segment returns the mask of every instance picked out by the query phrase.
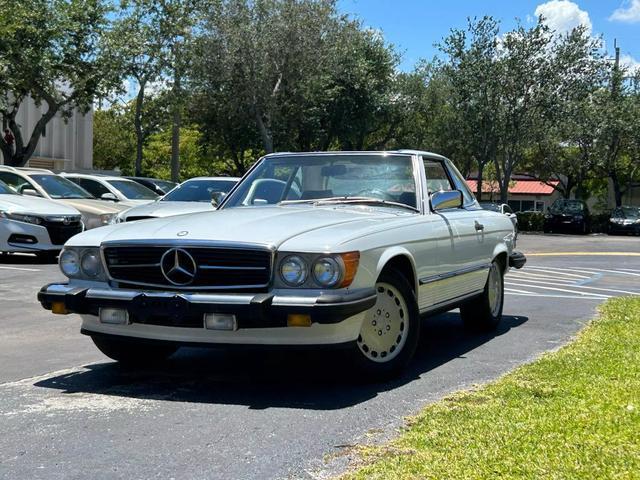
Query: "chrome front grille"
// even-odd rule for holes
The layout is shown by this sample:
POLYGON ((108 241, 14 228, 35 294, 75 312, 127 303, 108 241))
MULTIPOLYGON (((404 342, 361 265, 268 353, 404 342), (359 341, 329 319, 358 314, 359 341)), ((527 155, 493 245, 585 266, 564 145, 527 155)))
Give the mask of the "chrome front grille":
POLYGON ((165 246, 143 245, 105 246, 103 250, 104 261, 111 280, 118 282, 122 286, 143 286, 153 288, 188 290, 250 290, 255 291, 266 290, 270 283, 272 264, 272 251, 266 248, 245 248, 178 245, 165 246), (177 248, 187 253, 193 258, 196 267, 192 280, 175 285, 163 272, 162 259, 166 253, 177 248))

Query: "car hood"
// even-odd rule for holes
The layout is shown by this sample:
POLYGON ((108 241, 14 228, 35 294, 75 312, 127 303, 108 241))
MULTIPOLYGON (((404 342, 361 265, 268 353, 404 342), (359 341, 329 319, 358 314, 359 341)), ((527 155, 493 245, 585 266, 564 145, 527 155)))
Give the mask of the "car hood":
POLYGON ((127 206, 120 203, 114 203, 105 201, 90 199, 61 199, 57 200, 53 200, 57 203, 73 207, 83 214, 94 215, 110 214, 117 213, 130 207, 127 206))
POLYGON ((17 195, 10 195, 2 194, 0 197, 0 211, 8 211, 14 213, 40 215, 78 215, 79 211, 71 206, 61 204, 57 202, 42 198, 36 197, 17 195))
POLYGON ((215 210, 210 202, 185 202, 163 201, 159 201, 132 208, 121 214, 123 218, 143 216, 156 217, 164 217, 190 213, 205 212, 211 212, 215 210))
POLYGON ((267 245, 279 248, 302 248, 311 251, 328 251, 348 238, 355 238, 366 233, 367 229, 379 229, 383 220, 385 229, 394 227, 394 221, 406 222, 408 218, 416 218, 421 216, 407 211, 384 208, 329 206, 324 207, 296 206, 275 206, 271 207, 241 207, 118 224, 86 232, 76 236, 68 244, 74 246, 98 246, 104 242, 153 241, 197 241, 234 242, 267 245))

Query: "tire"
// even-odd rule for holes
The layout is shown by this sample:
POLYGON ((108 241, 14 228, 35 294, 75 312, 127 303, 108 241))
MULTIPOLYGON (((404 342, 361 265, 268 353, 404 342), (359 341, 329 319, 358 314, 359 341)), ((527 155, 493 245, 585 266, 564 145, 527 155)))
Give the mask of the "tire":
POLYGON ((173 354, 179 348, 174 346, 158 344, 158 345, 130 340, 121 340, 99 336, 91 336, 92 340, 98 349, 106 356, 126 366, 151 366, 165 360, 173 354))
POLYGON ((504 303, 504 287, 503 270, 501 266, 498 262, 494 261, 491 265, 485 287, 481 296, 460 307, 461 317, 466 328, 479 332, 485 332, 495 330, 498 326, 502 318, 503 307, 504 303))
POLYGON ((376 304, 366 312, 359 337, 351 352, 357 375, 368 381, 381 381, 395 377, 406 367, 414 355, 420 335, 420 321, 416 297, 406 278, 395 269, 389 269, 382 272, 376 283, 378 298, 376 304))

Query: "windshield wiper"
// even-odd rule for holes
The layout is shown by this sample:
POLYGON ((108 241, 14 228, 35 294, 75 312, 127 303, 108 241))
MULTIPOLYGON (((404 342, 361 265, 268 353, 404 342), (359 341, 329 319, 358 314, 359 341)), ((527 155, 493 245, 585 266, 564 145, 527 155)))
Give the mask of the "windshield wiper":
POLYGON ((418 208, 412 206, 397 202, 380 199, 372 197, 344 196, 340 196, 336 197, 331 197, 315 199, 287 200, 280 202, 281 205, 292 204, 299 204, 310 203, 316 205, 337 203, 358 204, 356 203, 365 204, 370 204, 394 207, 399 208, 408 209, 415 212, 420 212, 418 208))

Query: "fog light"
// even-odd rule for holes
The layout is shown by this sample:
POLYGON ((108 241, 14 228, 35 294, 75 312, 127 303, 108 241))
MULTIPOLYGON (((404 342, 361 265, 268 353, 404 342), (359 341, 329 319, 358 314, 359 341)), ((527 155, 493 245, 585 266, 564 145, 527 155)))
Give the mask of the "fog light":
POLYGON ((99 319, 101 323, 108 324, 121 325, 125 325, 129 323, 129 315, 127 310, 114 308, 100 308, 99 313, 99 319))
POLYGON ((52 302, 52 307, 51 309, 52 313, 57 314, 65 315, 69 313, 64 302, 52 302))
POLYGON ((287 325, 290 327, 311 327, 311 319, 310 315, 306 314, 289 314, 287 317, 287 325))
POLYGON ((205 313, 204 316, 204 325, 206 329, 213 330, 220 330, 233 331, 237 330, 237 321, 235 315, 231 314, 213 313, 205 313))

